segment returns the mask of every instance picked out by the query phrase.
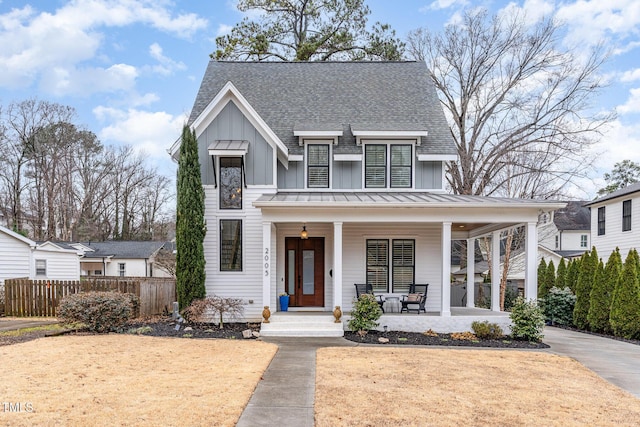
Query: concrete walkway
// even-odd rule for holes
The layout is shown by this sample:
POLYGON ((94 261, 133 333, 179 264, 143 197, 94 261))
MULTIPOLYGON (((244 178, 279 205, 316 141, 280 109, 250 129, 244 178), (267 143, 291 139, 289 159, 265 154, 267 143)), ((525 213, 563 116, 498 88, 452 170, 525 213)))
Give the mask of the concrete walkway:
POLYGON ((551 347, 546 351, 573 358, 608 381, 640 398, 640 346, 608 338, 551 327, 545 327, 543 341, 551 347))
POLYGON ((237 423, 238 427, 276 426, 281 427, 312 427, 314 423, 315 375, 316 350, 321 347, 356 346, 357 344, 341 338, 271 338, 263 337, 264 341, 276 344, 280 347, 256 388, 248 404, 237 423))

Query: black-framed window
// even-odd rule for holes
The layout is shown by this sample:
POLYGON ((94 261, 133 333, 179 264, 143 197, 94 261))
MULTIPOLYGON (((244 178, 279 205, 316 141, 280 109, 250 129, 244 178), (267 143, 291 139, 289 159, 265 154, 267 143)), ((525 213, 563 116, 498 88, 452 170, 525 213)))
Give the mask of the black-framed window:
POLYGON ((393 263, 392 278, 393 292, 397 293, 409 291, 409 285, 415 283, 415 240, 411 239, 394 239, 392 242, 392 255, 393 263))
POLYGON ((632 201, 630 200, 625 200, 627 201, 623 201, 622 208, 622 231, 630 231, 631 229, 631 225, 632 201))
POLYGON ((412 145, 408 144, 365 144, 365 188, 411 188, 412 184, 413 152, 412 145))
POLYGON ((412 184, 412 145, 391 145, 390 149, 391 151, 390 188, 411 188, 412 184))
POLYGON ((309 144, 307 147, 307 188, 329 188, 329 163, 330 159, 329 152, 331 147, 327 144, 309 144))
POLYGON ((46 276, 47 272, 47 264, 45 259, 36 259, 35 262, 35 272, 37 276, 46 276))
POLYGON ((219 190, 220 198, 220 209, 242 209, 242 157, 220 157, 220 186, 219 190))
POLYGON ((604 207, 599 207, 597 213, 597 232, 599 236, 601 235, 605 235, 605 207, 603 206, 604 207))
POLYGON ((387 168, 386 153, 387 145, 379 145, 367 144, 365 147, 365 188, 386 188, 386 170, 387 168))
POLYGON ((242 254, 242 220, 234 219, 220 219, 220 271, 242 271, 243 267, 242 254))
POLYGON ((389 241, 385 239, 368 239, 366 242, 366 267, 367 283, 372 285, 374 291, 379 292, 387 292, 389 288, 389 241))

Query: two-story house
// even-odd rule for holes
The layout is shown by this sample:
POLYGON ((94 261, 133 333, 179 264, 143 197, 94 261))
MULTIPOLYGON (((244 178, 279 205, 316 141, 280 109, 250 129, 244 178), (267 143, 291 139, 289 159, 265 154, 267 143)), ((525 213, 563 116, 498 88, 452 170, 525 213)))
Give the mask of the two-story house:
POLYGON ((581 201, 569 201, 564 208, 559 209, 553 212, 546 212, 540 216, 539 231, 539 240, 541 248, 541 257, 545 257, 546 261, 553 260, 556 266, 559 260, 549 254, 543 248, 567 259, 572 259, 581 257, 583 253, 591 248, 591 221, 589 208, 583 205, 587 202, 581 201))
POLYGON ((605 263, 617 246, 620 250, 621 256, 625 258, 630 249, 640 247, 640 183, 635 183, 585 204, 584 206, 589 208, 591 212, 590 218, 591 236, 592 245, 596 247, 599 256, 605 263))
MULTIPOLYGON (((457 159, 456 147, 425 63, 415 62, 209 62, 188 122, 197 135, 204 191, 207 232, 204 243, 207 293, 244 299, 246 319, 260 319, 265 305, 278 316, 278 294, 290 294, 289 318, 298 311, 316 311, 328 318, 336 305, 348 314, 356 296, 355 283, 369 283, 382 298, 396 299, 407 293, 411 283, 429 284, 426 311, 432 316, 385 313, 384 326, 409 330, 459 330, 484 315, 496 315, 499 310, 497 286, 492 297, 492 310, 473 310, 473 297, 467 308, 474 314, 457 323, 450 320, 460 314, 450 307, 451 240, 464 239, 474 248, 474 239, 487 235, 497 236, 501 230, 519 223, 527 225, 525 296, 536 298, 537 221, 539 212, 564 207, 563 203, 543 201, 451 195, 446 192, 446 163, 457 159)), ((180 140, 169 151, 176 159, 180 140)), ((499 237, 492 249, 499 254, 499 237)), ((473 249, 466 255, 473 265, 473 249)), ((473 281, 473 267, 468 273, 473 281)))

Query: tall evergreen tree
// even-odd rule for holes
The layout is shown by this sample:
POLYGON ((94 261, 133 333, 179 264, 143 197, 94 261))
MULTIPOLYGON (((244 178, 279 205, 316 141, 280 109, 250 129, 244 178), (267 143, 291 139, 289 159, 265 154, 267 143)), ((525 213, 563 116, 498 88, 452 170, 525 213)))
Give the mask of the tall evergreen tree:
POLYGON ((545 284, 546 278, 547 266, 546 262, 544 258, 542 258, 539 264, 537 272, 537 278, 538 284, 537 288, 538 298, 541 298, 544 291, 545 284))
POLYGON ((568 267, 566 278, 566 286, 569 287, 575 296, 577 285, 578 277, 579 275, 581 258, 576 259, 572 259, 568 267))
POLYGON ((176 262, 176 289, 179 305, 181 309, 188 307, 194 299, 204 298, 206 293, 205 286, 205 266, 203 242, 206 231, 204 220, 204 193, 202 185, 197 141, 195 131, 191 131, 186 124, 183 129, 177 175, 176 246, 177 251, 176 262))
POLYGON ((619 270, 615 271, 617 266, 615 260, 615 250, 608 259, 606 269, 600 260, 589 298, 589 310, 587 314, 587 319, 590 329, 595 332, 609 332, 609 313, 611 310, 611 298, 620 274, 619 270))
POLYGON ((556 274, 556 281, 555 286, 560 289, 562 289, 567 286, 566 283, 567 270, 567 266, 564 258, 561 258, 560 262, 559 262, 556 274))
POLYGON ((541 284, 538 295, 538 298, 542 298, 546 296, 551 288, 555 286, 556 275, 553 260, 550 260, 544 273, 544 279, 541 284))
POLYGON ((630 339, 640 339, 640 282, 638 277, 637 254, 633 248, 629 253, 625 261, 620 278, 614 292, 611 309, 610 318, 610 322, 615 335, 630 339))
POLYGON ((577 328, 587 330, 589 326, 587 317, 590 303, 590 294, 597 272, 599 260, 597 252, 594 246, 590 252, 586 252, 581 259, 580 268, 576 289, 576 302, 573 317, 574 324, 577 328))

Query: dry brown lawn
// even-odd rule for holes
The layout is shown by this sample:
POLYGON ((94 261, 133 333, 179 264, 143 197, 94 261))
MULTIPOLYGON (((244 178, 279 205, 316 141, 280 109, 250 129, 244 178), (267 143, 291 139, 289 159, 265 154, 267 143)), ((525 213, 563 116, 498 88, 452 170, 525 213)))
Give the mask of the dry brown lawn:
POLYGON ((640 422, 640 400, 604 380, 572 359, 544 353, 515 351, 382 348, 359 347, 355 348, 319 348, 317 355, 315 413, 317 426, 527 426, 609 426, 638 426, 640 422))
POLYGON ((0 405, 0 425, 23 426, 215 426, 234 426, 277 349, 276 345, 253 341, 175 339, 124 335, 104 335, 100 336, 66 336, 40 339, 20 344, 0 347, 1 378, 0 383, 0 404, 11 403, 14 411, 20 402, 20 412, 6 411, 0 405))

